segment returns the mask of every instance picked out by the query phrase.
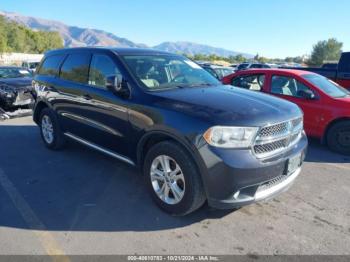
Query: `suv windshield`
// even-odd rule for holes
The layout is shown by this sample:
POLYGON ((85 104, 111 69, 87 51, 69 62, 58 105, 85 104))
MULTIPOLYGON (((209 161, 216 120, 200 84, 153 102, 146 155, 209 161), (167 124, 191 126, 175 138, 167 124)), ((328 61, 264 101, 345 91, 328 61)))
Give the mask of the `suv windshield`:
POLYGON ((20 68, 0 68, 0 79, 13 78, 30 77, 31 75, 31 74, 28 70, 20 68))
POLYGON ((327 94, 332 97, 337 98, 345 97, 350 95, 350 92, 345 89, 329 79, 319 75, 315 74, 307 74, 302 76, 304 77, 304 78, 320 89, 327 94))
POLYGON ((217 85, 221 83, 209 73, 198 65, 185 57, 166 55, 124 55, 123 58, 131 72, 138 81, 149 90, 153 90, 170 88, 183 87, 208 86, 217 85))

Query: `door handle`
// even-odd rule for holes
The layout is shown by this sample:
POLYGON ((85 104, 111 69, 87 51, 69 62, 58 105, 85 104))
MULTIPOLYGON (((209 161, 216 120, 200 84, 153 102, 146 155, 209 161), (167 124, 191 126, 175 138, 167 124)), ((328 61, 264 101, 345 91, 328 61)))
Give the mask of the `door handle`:
POLYGON ((91 95, 87 94, 84 94, 83 97, 85 100, 92 100, 92 99, 91 95))

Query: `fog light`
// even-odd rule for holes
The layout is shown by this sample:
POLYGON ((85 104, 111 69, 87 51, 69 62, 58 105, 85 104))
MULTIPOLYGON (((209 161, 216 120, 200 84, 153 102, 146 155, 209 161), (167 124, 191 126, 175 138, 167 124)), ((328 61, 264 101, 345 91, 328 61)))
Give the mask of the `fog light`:
POLYGON ((238 199, 240 192, 241 191, 238 191, 233 195, 234 199, 238 199))

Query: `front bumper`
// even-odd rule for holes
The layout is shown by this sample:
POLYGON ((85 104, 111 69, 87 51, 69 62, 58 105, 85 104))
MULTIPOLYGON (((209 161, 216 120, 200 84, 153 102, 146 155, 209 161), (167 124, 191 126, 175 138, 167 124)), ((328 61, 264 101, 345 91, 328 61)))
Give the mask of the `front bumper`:
POLYGON ((34 97, 33 91, 31 86, 20 86, 20 87, 4 85, 0 85, 0 106, 6 109, 10 108, 27 106, 31 106, 33 105, 35 100, 34 97))
POLYGON ((271 198, 287 190, 293 183, 301 171, 301 165, 305 157, 307 146, 307 139, 304 133, 300 140, 292 147, 285 152, 276 156, 265 159, 257 159, 250 150, 243 150, 221 149, 212 147, 208 145, 203 146, 199 151, 205 166, 202 176, 207 195, 209 205, 218 208, 237 208, 258 201, 271 198), (288 160, 300 154, 301 156, 300 166, 293 172, 287 175, 288 160))

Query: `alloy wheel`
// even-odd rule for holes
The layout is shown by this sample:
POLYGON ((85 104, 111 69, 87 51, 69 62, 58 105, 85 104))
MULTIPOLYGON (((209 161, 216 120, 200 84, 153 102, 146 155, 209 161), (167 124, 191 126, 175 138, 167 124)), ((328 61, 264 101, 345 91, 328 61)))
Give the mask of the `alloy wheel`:
POLYGON ((44 139, 46 143, 50 144, 52 143, 54 139, 54 135, 53 126, 52 122, 49 116, 45 115, 42 117, 41 124, 41 128, 43 136, 44 139))
POLYGON ((174 205, 180 202, 184 196, 185 192, 185 181, 183 173, 180 167, 176 161, 172 158, 168 156, 164 155, 160 155, 153 160, 151 165, 150 176, 153 189, 157 195, 161 200, 167 204, 174 205))

